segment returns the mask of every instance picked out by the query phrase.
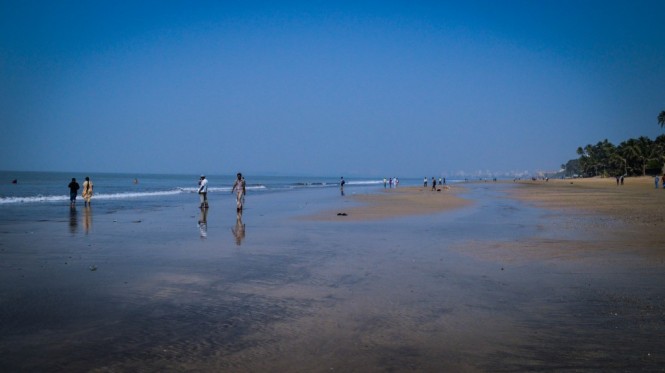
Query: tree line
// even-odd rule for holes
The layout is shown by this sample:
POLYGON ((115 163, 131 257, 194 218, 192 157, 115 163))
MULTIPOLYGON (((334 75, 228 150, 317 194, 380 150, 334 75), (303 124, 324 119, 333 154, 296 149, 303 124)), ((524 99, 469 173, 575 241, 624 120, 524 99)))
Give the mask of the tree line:
MULTIPOLYGON (((573 159, 562 165, 566 176, 580 176, 584 177, 603 176, 616 176, 620 175, 631 176, 643 176, 663 173, 665 164, 665 135, 660 135, 654 140, 644 136, 637 138, 632 138, 622 142, 618 145, 614 145, 606 139, 595 144, 587 144, 586 146, 577 148, 578 159, 573 159)), ((658 115, 658 122, 662 129, 665 125, 665 110, 658 115)))

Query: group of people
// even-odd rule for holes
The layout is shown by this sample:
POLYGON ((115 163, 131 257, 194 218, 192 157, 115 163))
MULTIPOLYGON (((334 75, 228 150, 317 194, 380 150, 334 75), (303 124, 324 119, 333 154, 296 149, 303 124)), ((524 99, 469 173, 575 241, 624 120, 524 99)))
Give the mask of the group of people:
MULTIPOLYGON (((244 204, 244 198, 246 191, 246 185, 245 180, 241 173, 237 173, 237 178, 234 183, 231 193, 236 193, 237 212, 241 212, 244 204)), ((200 208, 205 209, 209 207, 207 198, 208 186, 208 181, 204 175, 201 175, 198 183, 198 187, 197 191, 200 198, 200 208)), ((83 188, 81 196, 84 200, 84 206, 90 206, 93 193, 93 184, 89 177, 85 177, 82 188, 83 188)), ((70 193, 70 206, 74 208, 78 192, 81 187, 75 178, 72 179, 68 186, 70 193)), ((135 183, 137 182, 135 178, 135 183)))
MULTIPOLYGON (((236 193, 236 198, 237 212, 242 212, 245 198, 244 197, 246 193, 246 183, 244 178, 241 173, 237 173, 237 177, 234 183, 232 188, 231 193, 236 193)), ((207 196, 208 188, 208 181, 205 176, 206 175, 201 175, 198 185, 198 192, 200 199, 200 208, 205 209, 209 208, 207 196)))
MULTIPOLYGON (((83 182, 83 186, 82 197, 84 200, 84 206, 90 206, 91 200, 93 193, 93 184, 89 177, 85 177, 85 181, 83 182)), ((76 200, 80 186, 76 180, 76 178, 72 178, 72 179, 68 186, 70 190, 70 206, 73 207, 75 206, 76 200)))
MULTIPOLYGON (((431 181, 431 186, 432 184, 431 190, 436 190, 437 182, 436 178, 432 176, 431 181)), ((439 176, 438 183, 441 186, 446 184, 446 179, 439 176)), ((425 177, 423 183, 424 181, 423 187, 427 188, 428 184, 428 179, 429 178, 425 177)))
POLYGON ((383 180, 384 188, 386 188, 389 186, 390 188, 397 187, 399 183, 399 179, 396 177, 394 178, 390 178, 388 179, 384 178, 383 180))

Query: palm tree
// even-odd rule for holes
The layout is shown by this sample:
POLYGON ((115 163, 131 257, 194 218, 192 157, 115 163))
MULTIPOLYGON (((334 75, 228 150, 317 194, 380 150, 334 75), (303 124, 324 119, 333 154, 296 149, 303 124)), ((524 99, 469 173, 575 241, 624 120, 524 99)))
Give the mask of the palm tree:
POLYGON ((646 168, 649 161, 659 159, 658 151, 658 147, 654 146, 654 142, 647 137, 643 136, 637 139, 630 139, 623 143, 622 144, 622 155, 634 165, 641 170, 642 176, 646 176, 646 168))
POLYGON ((658 116, 658 121, 662 129, 665 125, 665 111, 661 111, 661 112, 658 116))

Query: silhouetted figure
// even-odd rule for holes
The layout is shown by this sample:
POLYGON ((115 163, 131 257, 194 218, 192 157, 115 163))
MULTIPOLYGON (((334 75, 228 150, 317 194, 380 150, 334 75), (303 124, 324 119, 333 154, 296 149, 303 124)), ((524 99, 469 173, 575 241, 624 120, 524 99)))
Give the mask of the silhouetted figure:
POLYGON ((68 186, 70 190, 70 204, 72 207, 74 206, 76 201, 77 193, 80 187, 75 178, 72 178, 72 180, 69 184, 68 186))

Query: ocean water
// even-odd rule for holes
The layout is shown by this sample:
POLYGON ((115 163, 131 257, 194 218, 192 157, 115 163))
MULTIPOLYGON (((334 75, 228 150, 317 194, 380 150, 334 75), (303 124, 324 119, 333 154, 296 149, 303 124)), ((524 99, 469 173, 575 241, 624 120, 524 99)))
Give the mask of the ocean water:
MULTIPOLYGON (((22 172, 0 171, 0 224, 12 224, 23 221, 46 221, 62 218, 62 206, 69 206, 69 191, 68 186, 73 176, 81 186, 86 176, 90 177, 94 185, 94 195, 92 201, 96 214, 111 214, 121 211, 151 210, 187 206, 198 206, 197 188, 200 175, 135 174, 123 173, 95 173, 87 174, 56 172, 22 172), (18 180, 15 184, 11 180, 18 180)), ((314 202, 316 191, 330 191, 319 195, 338 195, 340 177, 280 176, 266 176, 245 174, 247 195, 253 200, 257 198, 273 204, 278 201, 307 199, 314 202)), ((209 181, 208 198, 212 204, 229 203, 234 199, 231 193, 235 175, 205 175, 209 181)), ((369 193, 383 189, 383 179, 368 177, 345 177, 345 192, 349 194, 360 193, 369 193)), ((419 185, 422 181, 415 179, 400 179, 400 186, 419 185)), ((81 188, 77 200, 77 205, 83 206, 83 201, 80 196, 81 188)), ((277 210, 281 206, 273 206, 277 210)))
MULTIPOLYGON (((21 204, 69 203, 68 185, 73 176, 82 187, 86 176, 90 177, 94 185, 94 203, 106 201, 156 201, 196 193, 199 175, 140 174, 110 173, 98 173, 86 174, 55 172, 32 172, 0 171, 0 207, 21 204), (11 182, 17 180, 16 185, 11 182)), ((339 188, 340 177, 245 175, 248 193, 271 193, 296 192, 300 190, 327 188, 339 188)), ((208 175, 209 185, 208 191, 210 195, 230 192, 236 175, 208 175)), ((359 188, 383 187, 383 178, 369 177, 345 177, 345 188, 352 190, 359 188)), ((399 178, 400 186, 422 185, 422 178, 399 178)), ((458 183, 462 180, 448 180, 447 183, 458 183)))
MULTIPOLYGON (((86 176, 90 177, 94 184, 94 199, 96 203, 101 201, 154 200, 196 193, 199 175, 169 175, 157 174, 145 175, 109 173, 83 174, 45 172, 13 172, 1 171, 0 176, 0 206, 5 205, 45 203, 60 203, 69 201, 69 191, 67 186, 74 176, 81 186, 86 176), (17 180, 17 184, 12 184, 11 180, 17 180)), ((301 177, 246 175, 248 192, 259 193, 292 192, 312 188, 339 188, 339 177, 301 177)), ((229 193, 235 179, 235 175, 207 175, 209 182, 208 194, 229 193)), ((383 184, 383 180, 376 178, 346 178, 346 188, 352 188, 378 186, 383 184)), ((407 180, 412 184, 415 180, 407 180)))

